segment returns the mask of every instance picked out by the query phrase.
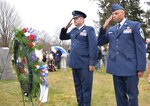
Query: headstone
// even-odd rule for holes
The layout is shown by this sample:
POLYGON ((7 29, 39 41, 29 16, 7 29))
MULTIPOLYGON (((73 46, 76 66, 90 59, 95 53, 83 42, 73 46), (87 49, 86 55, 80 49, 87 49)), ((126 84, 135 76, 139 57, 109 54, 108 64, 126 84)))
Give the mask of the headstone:
POLYGON ((7 47, 4 47, 0 48, 0 77, 1 79, 0 80, 15 80, 16 79, 16 75, 14 70, 13 69, 10 56, 9 52, 9 48, 7 47))
POLYGON ((65 53, 66 54, 62 54, 61 59, 61 69, 64 71, 68 70, 67 69, 67 54, 65 53))

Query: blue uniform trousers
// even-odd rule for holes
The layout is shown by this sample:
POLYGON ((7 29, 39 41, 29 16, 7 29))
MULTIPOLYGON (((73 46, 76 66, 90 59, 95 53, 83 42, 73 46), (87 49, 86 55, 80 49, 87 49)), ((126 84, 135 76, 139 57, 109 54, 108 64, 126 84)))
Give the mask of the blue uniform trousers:
POLYGON ((113 75, 114 86, 116 98, 117 104, 117 106, 138 106, 138 83, 139 79, 138 76, 117 76, 113 75))
POLYGON ((60 61, 56 61, 57 69, 60 69, 60 61))
POLYGON ((90 69, 72 69, 74 82, 75 89, 77 98, 78 106, 91 106, 91 102, 92 88, 93 76, 93 72, 91 71, 88 70, 90 69))

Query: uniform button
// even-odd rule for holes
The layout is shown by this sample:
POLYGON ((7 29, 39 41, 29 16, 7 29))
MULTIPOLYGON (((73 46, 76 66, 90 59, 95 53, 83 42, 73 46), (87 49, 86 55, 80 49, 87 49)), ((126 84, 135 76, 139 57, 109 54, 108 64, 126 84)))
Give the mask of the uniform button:
POLYGON ((115 46, 118 47, 118 45, 115 46))
POLYGON ((115 40, 118 41, 118 39, 115 40))
POLYGON ((115 52, 118 54, 120 52, 115 52))

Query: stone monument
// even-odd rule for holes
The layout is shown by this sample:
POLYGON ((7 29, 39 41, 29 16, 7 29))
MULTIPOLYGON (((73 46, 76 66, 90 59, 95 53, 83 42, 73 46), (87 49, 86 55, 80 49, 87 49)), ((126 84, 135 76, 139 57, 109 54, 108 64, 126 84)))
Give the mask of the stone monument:
POLYGON ((7 47, 1 47, 0 50, 0 77, 1 79, 0 80, 15 80, 16 79, 16 75, 14 70, 13 69, 11 61, 11 58, 9 52, 9 48, 7 47))

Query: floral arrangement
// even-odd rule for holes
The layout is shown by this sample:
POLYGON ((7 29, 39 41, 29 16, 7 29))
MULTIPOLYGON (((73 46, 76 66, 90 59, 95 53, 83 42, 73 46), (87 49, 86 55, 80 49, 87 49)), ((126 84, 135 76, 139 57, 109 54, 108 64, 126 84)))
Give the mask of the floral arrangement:
POLYGON ((36 48, 38 50, 42 49, 42 45, 38 44, 37 41, 37 36, 35 32, 36 31, 31 28, 25 28, 21 29, 16 29, 15 31, 15 35, 13 41, 13 47, 14 63, 14 67, 16 71, 18 79, 18 80, 20 83, 21 88, 22 92, 23 95, 29 97, 31 101, 33 99, 31 98, 37 97, 39 95, 40 89, 39 84, 44 84, 43 79, 42 81, 41 76, 39 76, 42 71, 40 67, 44 64, 43 63, 39 61, 38 57, 37 57, 35 52, 36 48))

